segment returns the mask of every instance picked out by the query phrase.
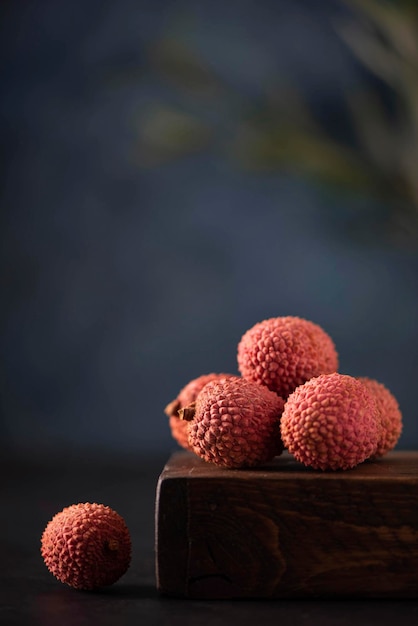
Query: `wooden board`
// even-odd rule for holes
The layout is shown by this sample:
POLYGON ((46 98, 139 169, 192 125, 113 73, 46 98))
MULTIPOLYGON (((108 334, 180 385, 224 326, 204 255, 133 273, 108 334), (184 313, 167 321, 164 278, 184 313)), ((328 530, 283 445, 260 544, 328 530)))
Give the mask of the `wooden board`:
POLYGON ((264 467, 250 470, 228 470, 206 463, 189 452, 174 453, 159 477, 156 500, 156 565, 157 587, 162 594, 179 597, 208 599, 233 598, 369 597, 418 598, 418 452, 393 451, 378 461, 366 462, 349 471, 324 472, 307 469, 286 453, 264 467))

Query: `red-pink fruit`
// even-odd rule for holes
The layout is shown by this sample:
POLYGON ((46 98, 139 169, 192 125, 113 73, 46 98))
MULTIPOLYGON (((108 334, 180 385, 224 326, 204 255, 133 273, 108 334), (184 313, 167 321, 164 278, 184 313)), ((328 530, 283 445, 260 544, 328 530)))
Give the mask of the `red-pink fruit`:
POLYGON ((332 373, 311 379, 296 389, 287 399, 281 421, 281 433, 284 446, 299 461, 315 469, 328 470, 349 469, 364 461, 376 453, 381 428, 375 400, 364 384, 353 377, 337 373, 332 373))
POLYGON ((174 438, 181 447, 187 450, 191 449, 188 442, 188 429, 187 424, 184 420, 180 420, 178 416, 172 414, 169 418, 169 425, 172 437, 174 438))
POLYGON ((275 456, 281 454, 283 447, 280 436, 280 418, 284 403, 278 395, 264 387, 240 377, 231 377, 212 381, 205 385, 198 395, 194 404, 180 412, 185 419, 193 419, 189 423, 189 443, 196 454, 208 462, 231 468, 237 468, 257 466, 270 460, 275 456))
POLYGON ((65 508, 51 519, 44 530, 41 540, 41 553, 48 570, 61 582, 79 590, 90 590, 113 584, 128 570, 131 557, 131 541, 129 531, 122 517, 110 507, 95 503, 78 503, 65 508))
POLYGON ((187 450, 191 449, 188 442, 188 426, 187 421, 179 419, 179 410, 191 404, 195 401, 198 394, 207 383, 213 380, 231 376, 230 374, 220 373, 208 373, 200 376, 192 380, 183 387, 176 398, 165 407, 165 412, 169 418, 169 424, 172 436, 180 446, 187 450))
POLYGON ((375 399, 381 423, 381 434, 378 442, 377 449, 374 455, 376 457, 380 457, 384 455, 395 447, 400 437, 402 430, 402 415, 397 400, 389 390, 381 383, 373 379, 366 377, 360 377, 359 379, 368 389, 373 395, 375 399))
POLYGON ((243 335, 238 345, 238 367, 241 374, 244 378, 266 386, 285 399, 298 386, 310 379, 319 375, 335 372, 338 368, 338 356, 332 339, 321 327, 310 321, 296 317, 288 316, 267 319, 256 324, 243 335))

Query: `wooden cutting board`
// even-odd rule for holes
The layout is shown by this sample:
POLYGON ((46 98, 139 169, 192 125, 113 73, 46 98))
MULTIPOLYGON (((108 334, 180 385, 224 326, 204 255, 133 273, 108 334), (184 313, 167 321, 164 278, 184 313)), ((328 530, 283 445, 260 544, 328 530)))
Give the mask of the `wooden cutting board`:
POLYGON ((308 598, 319 597, 418 598, 418 452, 393 451, 381 459, 364 463, 349 471, 323 472, 306 468, 286 453, 261 468, 246 470, 223 469, 203 461, 191 453, 178 451, 169 459, 159 478, 156 497, 156 565, 157 587, 160 593, 174 597, 208 599, 231 598, 308 598))

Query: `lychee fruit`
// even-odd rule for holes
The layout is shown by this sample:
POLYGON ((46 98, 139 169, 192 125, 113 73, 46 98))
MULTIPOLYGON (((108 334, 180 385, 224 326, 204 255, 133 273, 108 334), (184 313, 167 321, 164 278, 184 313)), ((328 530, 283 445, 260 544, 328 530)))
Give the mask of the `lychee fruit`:
POLYGON ((338 357, 334 343, 330 336, 318 325, 310 321, 297 317, 288 316, 267 319, 256 324, 243 335, 238 345, 237 361, 239 371, 244 378, 266 386, 285 399, 297 387, 313 377, 337 371, 338 367, 338 357))
POLYGON ((92 503, 78 503, 65 508, 51 519, 44 530, 41 540, 41 553, 48 570, 61 582, 79 590, 91 590, 113 584, 128 570, 131 557, 131 540, 129 531, 124 520, 116 511, 102 504, 92 503))
POLYGON ((262 386, 237 376, 211 381, 205 385, 196 398, 196 402, 180 411, 182 417, 189 420, 189 444, 195 453, 208 462, 230 468, 254 467, 268 461, 282 452, 283 448, 280 436, 280 417, 283 410, 284 402, 278 395, 262 386))
POLYGON ((315 469, 328 470, 343 470, 352 468, 375 454, 380 436, 381 429, 374 397, 362 382, 351 376, 338 373, 334 373, 313 378, 297 388, 287 399, 281 421, 281 434, 284 446, 300 462, 315 469))
POLYGON ((394 396, 384 385, 376 380, 366 377, 359 377, 359 379, 368 389, 373 395, 375 399, 382 428, 376 451, 374 457, 380 457, 384 455, 395 447, 400 437, 402 430, 402 416, 397 399, 394 396))
POLYGON ((192 380, 181 389, 176 398, 165 407, 165 412, 169 418, 169 426, 173 437, 181 447, 187 450, 191 450, 188 440, 188 426, 187 421, 179 419, 178 411, 194 402, 198 394, 207 383, 213 380, 231 376, 231 374, 219 373, 208 373, 200 376, 192 380))

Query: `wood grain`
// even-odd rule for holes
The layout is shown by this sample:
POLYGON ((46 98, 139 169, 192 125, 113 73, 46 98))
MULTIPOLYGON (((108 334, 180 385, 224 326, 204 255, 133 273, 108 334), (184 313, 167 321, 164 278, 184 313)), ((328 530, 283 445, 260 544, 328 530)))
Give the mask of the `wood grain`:
POLYGON ((343 472, 321 472, 306 468, 285 454, 262 468, 247 470, 222 469, 201 460, 191 453, 179 451, 170 458, 159 478, 156 501, 156 563, 157 587, 162 594, 190 598, 208 598, 377 597, 408 598, 418 597, 418 452, 395 451, 380 459, 343 472))

